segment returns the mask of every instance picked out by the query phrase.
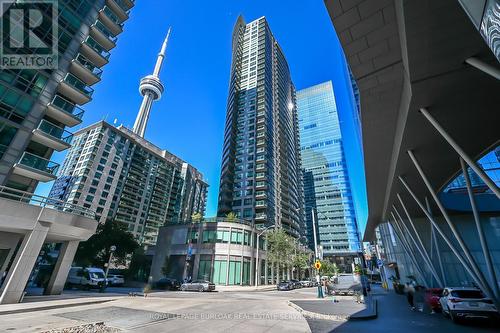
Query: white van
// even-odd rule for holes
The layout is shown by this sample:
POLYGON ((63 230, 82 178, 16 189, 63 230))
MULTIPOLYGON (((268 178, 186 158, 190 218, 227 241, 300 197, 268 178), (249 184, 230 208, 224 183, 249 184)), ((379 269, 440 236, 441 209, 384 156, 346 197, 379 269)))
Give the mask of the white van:
POLYGON ((77 287, 85 289, 99 288, 98 289, 106 288, 107 282, 105 278, 105 274, 103 270, 99 268, 89 267, 85 268, 79 267, 71 267, 66 283, 69 288, 73 287, 77 287))

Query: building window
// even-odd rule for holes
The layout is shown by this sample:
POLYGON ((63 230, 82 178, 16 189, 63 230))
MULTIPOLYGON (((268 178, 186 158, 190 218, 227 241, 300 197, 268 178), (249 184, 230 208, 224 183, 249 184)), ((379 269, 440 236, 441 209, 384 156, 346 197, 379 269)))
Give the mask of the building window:
POLYGON ((233 230, 231 233, 231 243, 234 244, 242 244, 243 238, 243 233, 241 231, 237 231, 233 230))
POLYGON ((211 267, 211 262, 212 256, 210 255, 201 255, 199 265, 198 273, 198 277, 197 278, 202 280, 206 280, 210 281, 212 276, 211 267))

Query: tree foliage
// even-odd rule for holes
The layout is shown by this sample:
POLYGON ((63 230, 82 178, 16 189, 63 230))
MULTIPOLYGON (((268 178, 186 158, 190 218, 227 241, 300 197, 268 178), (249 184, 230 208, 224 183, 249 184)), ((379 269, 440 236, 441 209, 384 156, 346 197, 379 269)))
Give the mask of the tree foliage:
POLYGON ((237 219, 237 215, 233 212, 229 212, 226 216, 227 220, 231 221, 231 222, 236 220, 237 219))
POLYGON ((109 221, 99 225, 95 234, 86 241, 80 243, 75 256, 75 261, 78 265, 87 266, 103 267, 109 258, 111 246, 116 246, 116 250, 113 254, 113 261, 118 264, 124 264, 127 256, 135 251, 139 246, 131 233, 127 231, 126 227, 121 223, 114 221, 109 221))
POLYGON ((201 213, 197 212, 192 214, 191 219, 194 222, 199 222, 203 219, 203 215, 201 213))

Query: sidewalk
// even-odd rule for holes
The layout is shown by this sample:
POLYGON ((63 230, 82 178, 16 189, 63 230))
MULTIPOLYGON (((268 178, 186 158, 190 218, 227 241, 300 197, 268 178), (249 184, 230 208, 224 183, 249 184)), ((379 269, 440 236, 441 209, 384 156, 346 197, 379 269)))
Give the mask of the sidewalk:
POLYGON ((72 299, 62 298, 50 300, 46 300, 42 302, 33 302, 10 304, 6 304, 0 305, 0 316, 13 314, 48 310, 62 308, 79 306, 86 305, 98 304, 113 301, 119 297, 106 297, 89 297, 84 300, 79 298, 70 298, 72 299))

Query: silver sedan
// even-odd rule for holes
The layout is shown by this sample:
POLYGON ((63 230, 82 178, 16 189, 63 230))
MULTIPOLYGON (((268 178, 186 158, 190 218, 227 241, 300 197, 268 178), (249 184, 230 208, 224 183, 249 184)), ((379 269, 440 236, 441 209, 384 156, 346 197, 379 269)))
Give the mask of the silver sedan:
POLYGON ((183 291, 197 291, 201 292, 206 291, 211 291, 215 290, 215 284, 205 280, 195 280, 195 281, 182 284, 180 290, 183 291))

